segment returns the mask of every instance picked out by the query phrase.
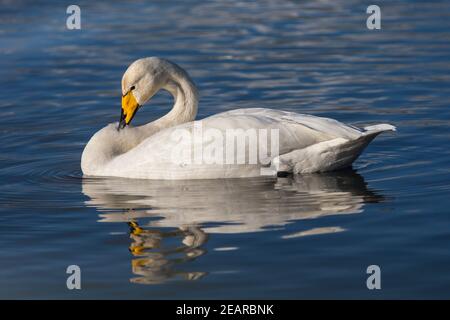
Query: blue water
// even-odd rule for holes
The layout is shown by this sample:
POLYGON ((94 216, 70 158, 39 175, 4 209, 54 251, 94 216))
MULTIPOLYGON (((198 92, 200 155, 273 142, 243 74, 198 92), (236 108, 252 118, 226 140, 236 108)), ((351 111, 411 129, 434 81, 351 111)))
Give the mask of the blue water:
MULTIPOLYGON (((382 14, 382 30, 366 29, 366 11, 369 1, 263 1, 253 2, 227 1, 142 1, 97 3, 92 1, 77 1, 82 15, 82 30, 66 30, 66 4, 4 1, 0 5, 0 298, 120 298, 157 299, 188 298, 450 298, 450 4, 445 1, 378 1, 382 14), (398 133, 379 136, 349 170, 326 174, 270 179, 169 182, 82 178, 79 159, 85 144, 96 131, 120 117, 120 79, 127 66, 137 58, 156 55, 170 59, 188 71, 201 93, 199 118, 226 110, 244 107, 269 107, 329 117, 357 125, 387 122, 397 126, 398 133), (75 264, 82 268, 82 290, 66 289, 66 267, 75 264), (381 290, 367 290, 367 266, 378 265, 381 269, 381 290)), ((163 115, 171 107, 171 98, 162 92, 137 114, 135 124, 144 123, 163 115)))

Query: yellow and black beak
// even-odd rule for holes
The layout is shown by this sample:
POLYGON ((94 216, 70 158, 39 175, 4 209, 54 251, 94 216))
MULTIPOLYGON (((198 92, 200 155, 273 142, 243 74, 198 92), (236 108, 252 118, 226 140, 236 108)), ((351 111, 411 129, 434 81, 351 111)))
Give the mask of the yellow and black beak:
POLYGON ((121 115, 120 117, 118 129, 122 129, 123 128, 130 123, 140 106, 134 96, 131 90, 126 93, 126 94, 122 96, 122 102, 121 115))

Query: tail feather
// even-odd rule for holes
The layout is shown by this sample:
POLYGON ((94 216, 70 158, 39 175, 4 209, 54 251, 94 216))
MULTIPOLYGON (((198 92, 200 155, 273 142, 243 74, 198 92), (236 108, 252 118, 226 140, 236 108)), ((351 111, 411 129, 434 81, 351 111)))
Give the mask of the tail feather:
POLYGON ((364 129, 367 134, 378 133, 385 131, 396 131, 396 127, 392 125, 388 124, 376 124, 378 125, 373 125, 365 127, 364 129))

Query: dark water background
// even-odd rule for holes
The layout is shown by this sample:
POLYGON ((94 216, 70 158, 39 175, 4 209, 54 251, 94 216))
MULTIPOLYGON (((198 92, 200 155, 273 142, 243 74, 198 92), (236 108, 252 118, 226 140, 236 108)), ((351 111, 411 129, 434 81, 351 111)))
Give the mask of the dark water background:
MULTIPOLYGON (((82 30, 66 30, 66 3, 57 2, 0 1, 0 298, 432 298, 450 298, 450 5, 448 1, 376 1, 382 11, 382 30, 370 31, 366 27, 368 1, 151 1, 76 2, 81 8, 82 30), (79 166, 81 153, 87 140, 103 126, 118 119, 120 107, 120 78, 131 61, 144 56, 161 56, 175 61, 189 72, 202 93, 198 118, 239 107, 270 107, 329 117, 357 125, 386 122, 396 125, 399 132, 378 137, 349 171, 284 179, 260 179, 217 181, 154 182, 119 179, 83 179, 79 166), (82 269, 82 290, 66 290, 66 267, 75 263, 82 269), (366 289, 366 267, 373 264, 381 266, 382 290, 373 291, 366 289)), ((160 94, 136 116, 136 123, 144 123, 165 113, 172 102, 168 95, 160 94)))

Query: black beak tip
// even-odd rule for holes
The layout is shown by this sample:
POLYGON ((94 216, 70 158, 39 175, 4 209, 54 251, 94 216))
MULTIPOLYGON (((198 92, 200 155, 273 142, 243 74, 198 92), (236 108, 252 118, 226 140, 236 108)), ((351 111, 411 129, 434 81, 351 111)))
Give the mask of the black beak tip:
POLYGON ((125 115, 123 111, 123 110, 122 108, 121 113, 117 129, 119 132, 119 130, 124 128, 127 125, 125 119, 125 115))
POLYGON ((121 120, 118 125, 117 130, 119 131, 121 129, 125 128, 126 124, 125 120, 121 120))

